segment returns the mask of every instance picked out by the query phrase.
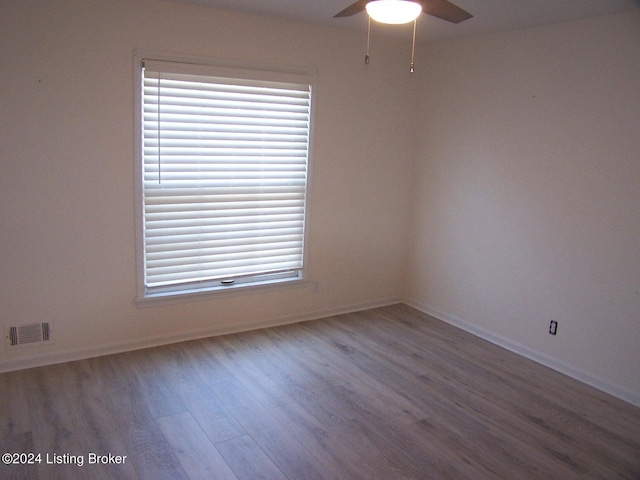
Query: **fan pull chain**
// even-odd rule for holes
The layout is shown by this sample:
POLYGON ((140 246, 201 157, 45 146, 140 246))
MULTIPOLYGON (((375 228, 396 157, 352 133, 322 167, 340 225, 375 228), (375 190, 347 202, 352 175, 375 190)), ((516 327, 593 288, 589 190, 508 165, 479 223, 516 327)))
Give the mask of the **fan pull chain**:
POLYGON ((412 48, 411 57, 410 69, 410 73, 414 73, 414 61, 415 53, 416 33, 416 29, 417 19, 418 18, 414 19, 413 30, 412 48))
POLYGON ((370 46, 370 42, 371 22, 371 18, 372 17, 368 16, 368 22, 367 41, 365 59, 365 64, 368 65, 369 63, 370 58, 369 54, 370 46))

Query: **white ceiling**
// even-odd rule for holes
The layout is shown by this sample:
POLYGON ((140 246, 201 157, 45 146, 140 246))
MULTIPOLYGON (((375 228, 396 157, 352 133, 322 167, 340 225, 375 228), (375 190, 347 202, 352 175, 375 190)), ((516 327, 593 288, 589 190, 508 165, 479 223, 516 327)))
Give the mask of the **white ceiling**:
MULTIPOLYGON (((473 18, 456 25, 424 14, 418 19, 418 41, 434 40, 546 25, 566 21, 628 11, 640 8, 640 0, 452 0, 455 4, 473 14, 473 18)), ((366 13, 361 13, 349 18, 332 18, 335 14, 356 0, 175 0, 185 3, 191 3, 210 6, 216 8, 299 21, 338 28, 366 30, 367 26, 366 13)), ((410 26, 372 25, 372 32, 381 31, 405 35, 410 26)))

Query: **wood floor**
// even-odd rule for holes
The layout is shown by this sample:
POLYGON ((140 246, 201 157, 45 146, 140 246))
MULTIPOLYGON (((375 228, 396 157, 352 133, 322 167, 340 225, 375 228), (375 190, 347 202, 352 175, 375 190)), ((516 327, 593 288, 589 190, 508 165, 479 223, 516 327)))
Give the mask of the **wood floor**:
POLYGON ((545 479, 640 479, 640 409, 479 339, 401 304, 302 324, 202 340, 0 375, 0 452, 40 452, 41 463, 0 466, 1 479, 265 479, 311 480, 316 479, 545 479), (122 463, 90 464, 90 453, 125 457, 122 463))

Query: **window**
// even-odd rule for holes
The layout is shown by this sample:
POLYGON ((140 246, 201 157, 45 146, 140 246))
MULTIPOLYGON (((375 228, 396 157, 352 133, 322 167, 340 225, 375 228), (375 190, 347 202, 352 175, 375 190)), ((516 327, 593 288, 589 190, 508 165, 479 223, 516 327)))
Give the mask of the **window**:
POLYGON ((242 68, 140 58, 140 91, 139 206, 139 287, 144 298, 190 293, 301 279, 305 265, 305 236, 311 113, 311 83, 309 77, 298 73, 263 71, 242 68))

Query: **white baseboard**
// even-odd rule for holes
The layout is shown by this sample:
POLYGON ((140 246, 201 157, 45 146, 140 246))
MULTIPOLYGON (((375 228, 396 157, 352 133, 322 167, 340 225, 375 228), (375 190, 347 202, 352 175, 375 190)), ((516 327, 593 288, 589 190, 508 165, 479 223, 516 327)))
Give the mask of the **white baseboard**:
MULTIPOLYGON (((220 325, 207 328, 161 335, 129 341, 85 347, 45 352, 41 351, 31 356, 25 357, 10 358, 0 361, 0 373, 73 361, 102 356, 164 345, 203 338, 284 325, 314 320, 337 315, 390 305, 399 302, 399 298, 390 298, 377 301, 309 312, 253 321, 237 325, 220 325)), ((49 346, 42 349, 51 350, 49 346)), ((4 354, 8 353, 5 349, 4 354)))
POLYGON ((461 329, 490 342, 559 372, 579 381, 636 406, 640 406, 640 393, 615 385, 597 378, 547 355, 525 346, 500 336, 462 320, 424 305, 404 299, 404 303, 424 313, 444 322, 461 329))

